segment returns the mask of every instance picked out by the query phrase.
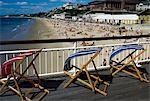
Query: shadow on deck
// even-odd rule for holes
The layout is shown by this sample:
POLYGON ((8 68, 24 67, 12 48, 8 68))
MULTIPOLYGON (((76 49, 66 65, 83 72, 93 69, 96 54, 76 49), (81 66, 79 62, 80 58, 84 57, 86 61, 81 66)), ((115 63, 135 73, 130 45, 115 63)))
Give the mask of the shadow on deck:
MULTIPOLYGON (((149 91, 150 87, 149 83, 141 82, 140 81, 129 76, 127 76, 123 74, 118 74, 120 75, 116 75, 113 79, 113 81, 110 86, 108 90, 108 96, 104 96, 98 93, 96 93, 96 94, 86 87, 77 82, 74 84, 73 84, 68 88, 63 89, 64 84, 68 78, 69 77, 62 76, 52 77, 48 77, 43 80, 43 86, 44 86, 51 92, 45 97, 45 101, 150 101, 149 91)), ((0 101, 10 101, 8 100, 15 101, 20 101, 19 97, 15 95, 10 92, 8 92, 3 95, 4 96, 0 96, 0 101)), ((146 65, 146 68, 150 74, 150 65, 146 65)), ((100 71, 100 73, 106 72, 104 71, 100 71)), ((150 79, 150 76, 149 77, 150 79)))

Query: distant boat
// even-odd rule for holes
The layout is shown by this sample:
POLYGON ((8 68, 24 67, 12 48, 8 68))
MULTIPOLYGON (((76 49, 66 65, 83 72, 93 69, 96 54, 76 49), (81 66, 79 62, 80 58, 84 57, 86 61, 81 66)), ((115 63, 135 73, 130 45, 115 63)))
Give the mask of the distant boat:
POLYGON ((3 17, 5 18, 9 18, 9 16, 7 15, 5 16, 3 17))
POLYGON ((20 15, 20 17, 24 17, 24 15, 20 15))

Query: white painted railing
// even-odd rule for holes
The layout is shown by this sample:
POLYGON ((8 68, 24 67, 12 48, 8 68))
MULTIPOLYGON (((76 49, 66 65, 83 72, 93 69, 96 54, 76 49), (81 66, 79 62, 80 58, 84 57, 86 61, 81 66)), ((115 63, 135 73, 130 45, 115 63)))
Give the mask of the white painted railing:
MULTIPOLYGON (((50 75, 63 73, 63 69, 64 63, 67 58, 67 57, 76 52, 80 50, 82 50, 90 48, 96 48, 101 47, 103 48, 99 55, 97 56, 95 60, 94 60, 98 69, 108 68, 109 66, 109 57, 113 49, 114 49, 122 45, 133 44, 139 44, 143 46, 146 50, 142 56, 135 61, 137 62, 141 62, 150 61, 150 42, 149 40, 147 41, 141 41, 143 42, 138 41, 133 43, 129 43, 113 44, 101 45, 91 46, 87 46, 79 47, 77 46, 77 42, 75 42, 73 47, 61 48, 55 48, 43 49, 42 53, 40 53, 38 57, 35 62, 34 62, 40 75, 42 76, 46 75, 50 75), (106 65, 103 64, 104 59, 106 59, 106 65)), ((30 50, 17 50, 13 51, 0 51, 0 65, 6 60, 13 57, 22 52, 27 52, 30 50)), ((82 57, 73 60, 72 63, 75 65, 80 67, 89 57, 90 59, 90 55, 82 57)), ((21 65, 21 70, 19 71, 23 71, 22 70, 25 65, 26 67, 29 62, 30 62, 33 57, 30 57, 26 59, 25 63, 21 65)), ((118 59, 116 58, 120 59, 130 52, 131 51, 126 51, 121 54, 114 58, 118 59)), ((28 70, 28 74, 32 74, 35 72, 28 70)), ((90 64, 89 67, 89 69, 91 69, 93 68, 92 64, 90 64)), ((14 68, 16 64, 13 64, 14 68)))

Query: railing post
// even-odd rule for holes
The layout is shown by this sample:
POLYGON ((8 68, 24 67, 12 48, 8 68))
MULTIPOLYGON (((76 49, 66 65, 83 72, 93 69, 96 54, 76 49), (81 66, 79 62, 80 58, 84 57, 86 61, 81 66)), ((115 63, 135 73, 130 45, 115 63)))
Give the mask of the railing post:
MULTIPOLYGON (((140 59, 136 58, 135 62, 137 65, 138 66, 139 66, 138 61, 140 59)), ((140 39, 138 39, 136 43, 139 45, 140 43, 140 39)), ((139 53, 139 51, 136 51, 136 57, 139 53)))
MULTIPOLYGON (((76 53, 77 51, 77 42, 74 42, 74 52, 72 53, 76 53)), ((76 58, 74 58, 73 61, 73 65, 76 66, 76 58)), ((73 68, 73 72, 75 75, 76 71, 76 68, 73 68)))

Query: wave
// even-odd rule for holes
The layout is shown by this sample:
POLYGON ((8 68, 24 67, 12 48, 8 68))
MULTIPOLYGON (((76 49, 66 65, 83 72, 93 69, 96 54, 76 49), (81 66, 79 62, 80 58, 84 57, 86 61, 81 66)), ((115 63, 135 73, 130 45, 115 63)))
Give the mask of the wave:
POLYGON ((17 31, 17 30, 20 26, 21 25, 17 25, 11 32, 17 31))
POLYGON ((20 24, 22 25, 17 25, 17 27, 13 29, 14 33, 13 31, 14 36, 10 39, 13 40, 24 40, 29 38, 31 28, 32 28, 34 21, 35 20, 30 20, 32 19, 28 20, 27 21, 27 22, 20 24))

